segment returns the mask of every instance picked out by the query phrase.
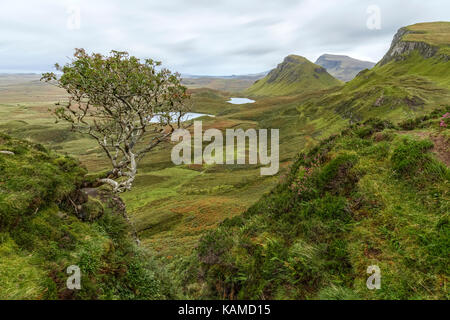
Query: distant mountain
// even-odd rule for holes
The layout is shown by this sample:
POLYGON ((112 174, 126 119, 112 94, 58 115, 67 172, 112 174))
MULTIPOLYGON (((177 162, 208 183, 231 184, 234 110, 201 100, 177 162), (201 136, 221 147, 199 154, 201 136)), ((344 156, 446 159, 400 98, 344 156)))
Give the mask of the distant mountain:
POLYGON ((348 56, 342 55, 324 54, 318 58, 315 63, 325 68, 330 74, 339 79, 346 82, 351 80, 361 71, 365 69, 370 69, 376 64, 372 62, 355 59, 348 56))
POLYGON ((326 105, 342 117, 354 121, 360 121, 369 117, 382 117, 397 121, 402 119, 405 113, 430 111, 438 107, 443 107, 449 104, 450 98, 450 22, 436 22, 432 23, 420 23, 400 28, 394 37, 390 48, 382 59, 370 70, 361 70, 355 78, 348 82, 338 91, 328 95, 322 95, 318 99, 309 101, 304 104, 314 108, 326 105))
POLYGON ((311 62, 305 58, 297 55, 289 55, 274 69, 269 72, 266 77, 255 82, 246 92, 251 95, 267 96, 271 96, 295 94, 322 89, 339 85, 342 83, 332 76, 322 67, 311 62))
POLYGON ((414 51, 418 52, 423 58, 435 58, 442 59, 448 63, 450 54, 450 22, 435 22, 431 23, 419 23, 405 27, 399 29, 394 38, 388 51, 377 66, 382 66, 393 60, 398 61, 402 61, 403 60, 414 51))
POLYGON ((201 75, 183 74, 180 76, 184 79, 200 79, 204 78, 215 79, 237 79, 241 80, 254 79, 260 79, 267 75, 270 71, 266 71, 262 72, 253 74, 235 75, 218 76, 206 75, 201 75))
POLYGON ((227 220, 200 240, 192 260, 203 278, 190 287, 210 288, 206 298, 273 299, 448 299, 448 247, 449 232, 448 213, 448 187, 450 174, 448 156, 450 130, 443 117, 450 109, 450 22, 416 24, 399 30, 384 58, 370 70, 363 70, 352 80, 340 87, 296 97, 273 99, 270 107, 274 110, 264 117, 277 117, 271 122, 264 122, 284 131, 284 140, 298 148, 304 147, 278 185, 242 214, 227 220), (367 290, 366 268, 375 261, 389 281, 382 282, 381 290, 367 290), (302 141, 322 136, 322 141, 307 145, 294 138, 293 132, 302 132, 302 141), (411 274, 415 281, 405 281, 411 274), (348 123, 353 125, 337 131, 348 123), (291 117, 296 122, 288 126, 291 117))
POLYGON ((205 75, 200 75, 182 74, 182 83, 186 86, 191 89, 206 88, 223 91, 230 92, 240 92, 250 87, 255 81, 260 79, 267 75, 269 71, 259 73, 242 75, 217 76, 205 75))

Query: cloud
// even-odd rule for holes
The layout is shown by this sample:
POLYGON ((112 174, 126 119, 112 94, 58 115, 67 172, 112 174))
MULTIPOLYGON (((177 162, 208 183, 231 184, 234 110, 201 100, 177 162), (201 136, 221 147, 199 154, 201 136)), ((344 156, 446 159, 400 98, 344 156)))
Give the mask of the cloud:
POLYGON ((192 0, 140 1, 100 0, 96 1, 80 0, 41 0, 38 7, 34 1, 16 0, 2 7, 0 14, 0 72, 15 71, 50 71, 55 62, 66 63, 76 47, 82 47, 89 51, 106 53, 112 50, 125 50, 141 58, 152 58, 163 61, 164 65, 181 73, 220 75, 255 73, 272 68, 287 55, 293 53, 302 55, 313 61, 323 53, 341 53, 368 60, 377 61, 384 55, 396 30, 402 26, 425 21, 449 20, 450 2, 443 0, 430 1, 407 0, 389 1, 343 0, 339 1, 329 0, 316 1, 308 0, 192 0), (380 9, 381 29, 371 30, 366 27, 368 5, 377 5, 380 9), (79 12, 79 29, 77 25, 77 12, 79 12))

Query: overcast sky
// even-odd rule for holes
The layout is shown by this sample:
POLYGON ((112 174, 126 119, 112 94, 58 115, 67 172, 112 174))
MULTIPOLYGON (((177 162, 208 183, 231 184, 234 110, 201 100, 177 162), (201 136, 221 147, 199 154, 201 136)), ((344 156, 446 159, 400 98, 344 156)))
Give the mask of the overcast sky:
POLYGON ((123 50, 142 58, 152 58, 162 61, 164 65, 175 71, 192 74, 222 75, 255 73, 271 69, 288 54, 302 55, 314 62, 323 53, 345 54, 356 58, 377 62, 388 48, 396 30, 402 26, 425 21, 450 21, 450 0, 375 0, 371 1, 359 0, 149 0, 43 0, 37 1, 27 0, 0 0, 0 72, 39 72, 51 70, 55 62, 66 63, 76 47, 81 47, 91 52, 107 53, 111 50, 123 50))

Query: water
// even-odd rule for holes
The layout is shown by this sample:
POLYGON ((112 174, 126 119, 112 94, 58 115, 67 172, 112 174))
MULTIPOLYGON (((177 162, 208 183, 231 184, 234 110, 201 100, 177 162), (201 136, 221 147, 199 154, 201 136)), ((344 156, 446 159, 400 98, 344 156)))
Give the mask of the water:
POLYGON ((227 101, 228 103, 235 104, 242 104, 253 103, 256 101, 246 98, 237 98, 233 97, 228 101, 227 101))
MULTIPOLYGON (((181 120, 183 121, 187 121, 190 120, 204 116, 214 117, 213 115, 198 113, 188 112, 183 116, 181 120)), ((159 116, 155 116, 149 120, 152 123, 156 123, 160 121, 160 117, 159 116)), ((177 120, 177 115, 178 114, 175 113, 171 114, 173 122, 177 120)))

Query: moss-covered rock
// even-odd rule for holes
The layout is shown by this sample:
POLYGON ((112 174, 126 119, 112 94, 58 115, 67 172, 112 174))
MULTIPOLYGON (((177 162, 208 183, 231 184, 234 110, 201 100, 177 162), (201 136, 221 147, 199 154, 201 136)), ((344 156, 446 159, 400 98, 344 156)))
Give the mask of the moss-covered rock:
POLYGON ((79 217, 84 220, 87 221, 95 221, 95 220, 100 218, 104 213, 105 209, 103 203, 99 200, 95 198, 89 196, 87 202, 81 205, 81 209, 78 213, 79 217))

